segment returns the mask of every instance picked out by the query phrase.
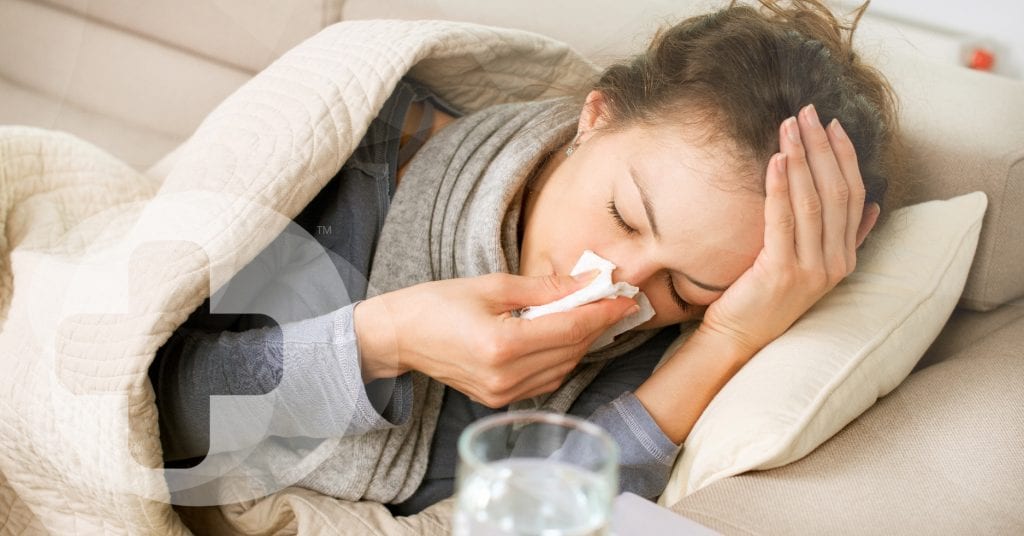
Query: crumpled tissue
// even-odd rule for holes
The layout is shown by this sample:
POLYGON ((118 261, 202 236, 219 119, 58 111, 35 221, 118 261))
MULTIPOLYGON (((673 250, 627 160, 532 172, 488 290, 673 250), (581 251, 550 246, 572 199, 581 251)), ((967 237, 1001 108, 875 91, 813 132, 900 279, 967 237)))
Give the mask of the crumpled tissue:
POLYGON ((616 267, 615 264, 599 256, 590 250, 585 250, 569 274, 573 276, 595 269, 601 271, 587 286, 567 296, 543 305, 524 308, 520 313, 521 318, 532 319, 553 313, 566 311, 582 305, 606 298, 610 299, 620 296, 630 297, 635 299, 640 308, 638 312, 619 321, 599 336, 589 348, 588 351, 599 349, 611 343, 614 337, 639 325, 654 317, 655 312, 645 294, 637 287, 625 282, 612 283, 612 273, 616 267))

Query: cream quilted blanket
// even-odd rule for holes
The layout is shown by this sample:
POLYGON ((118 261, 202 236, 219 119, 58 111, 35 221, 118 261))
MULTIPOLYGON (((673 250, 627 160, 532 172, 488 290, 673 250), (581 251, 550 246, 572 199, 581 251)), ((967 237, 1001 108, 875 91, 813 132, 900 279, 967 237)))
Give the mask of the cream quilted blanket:
POLYGON ((346 503, 291 487, 266 498, 218 508, 172 508, 162 469, 156 410, 146 372, 155 352, 186 317, 266 246, 340 168, 401 76, 409 72, 462 110, 471 111, 498 102, 544 98, 574 90, 592 81, 597 69, 564 44, 527 32, 448 21, 348 21, 328 27, 288 52, 215 108, 185 145, 164 181, 147 177, 86 142, 63 133, 23 127, 0 127, 0 282, 0 533, 177 534, 188 532, 179 512, 198 533, 446 533, 447 501, 416 517, 394 520, 381 504, 346 503))

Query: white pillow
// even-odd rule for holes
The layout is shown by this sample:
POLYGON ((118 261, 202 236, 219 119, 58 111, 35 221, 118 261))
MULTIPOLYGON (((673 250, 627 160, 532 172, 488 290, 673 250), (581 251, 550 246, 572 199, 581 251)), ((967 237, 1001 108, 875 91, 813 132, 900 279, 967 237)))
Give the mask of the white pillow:
MULTIPOLYGON (((689 435, 659 504, 672 505, 684 496, 718 480, 748 471, 776 468, 804 457, 896 387, 907 375, 940 332, 959 300, 973 259, 987 203, 985 193, 975 192, 944 201, 932 201, 897 209, 885 224, 875 229, 858 254, 857 269, 817 303, 785 333, 763 349, 730 380, 706 408, 689 435)), ((680 343, 692 332, 692 327, 675 342, 680 343)))

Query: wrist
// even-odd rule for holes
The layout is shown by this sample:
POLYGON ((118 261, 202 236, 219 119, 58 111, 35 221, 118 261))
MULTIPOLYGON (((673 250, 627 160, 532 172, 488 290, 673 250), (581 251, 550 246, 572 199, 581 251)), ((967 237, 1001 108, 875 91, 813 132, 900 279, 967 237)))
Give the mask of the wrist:
POLYGON ((748 361, 762 349, 764 345, 754 342, 732 330, 723 329, 707 322, 701 322, 690 338, 698 338, 707 346, 716 348, 720 358, 732 361, 742 365, 748 361))
POLYGON ((648 379, 635 390, 635 395, 664 433, 672 442, 678 444, 685 440, 695 423, 711 401, 724 386, 750 359, 756 352, 737 342, 732 337, 711 329, 698 328, 684 342, 648 379))
POLYGON ((353 323, 359 350, 360 366, 364 383, 381 378, 395 377, 409 370, 400 365, 397 338, 397 329, 382 296, 376 296, 360 302, 353 308, 353 323))
POLYGON ((748 362, 753 354, 742 345, 738 344, 730 337, 714 330, 695 329, 682 343, 663 366, 656 369, 633 393, 664 433, 674 443, 679 445, 686 439, 697 420, 726 383, 748 362))

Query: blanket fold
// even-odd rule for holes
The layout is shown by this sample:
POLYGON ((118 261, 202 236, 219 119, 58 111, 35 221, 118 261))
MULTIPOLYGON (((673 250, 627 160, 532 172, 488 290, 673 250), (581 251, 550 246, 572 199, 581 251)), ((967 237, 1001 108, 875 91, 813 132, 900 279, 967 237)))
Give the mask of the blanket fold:
MULTIPOLYGON (((155 352, 189 314, 260 252, 333 176, 365 133, 375 113, 405 73, 421 81, 458 108, 470 112, 498 103, 546 99, 570 93, 592 82, 597 70, 565 44, 527 32, 454 21, 346 21, 329 27, 294 48, 232 94, 207 117, 181 151, 166 179, 160 184, 83 141, 65 134, 22 127, 0 127, 0 247, 3 253, 0 295, 3 325, 0 340, 0 504, 11 506, 3 530, 17 533, 41 526, 53 533, 104 532, 143 534, 183 534, 187 530, 169 504, 169 491, 163 475, 155 405, 146 372, 155 352)), ((310 492, 288 488, 260 500, 214 508, 232 531, 265 534, 286 526, 305 533, 347 526, 362 534, 379 530, 360 520, 361 503, 306 498, 310 492), (252 509, 259 510, 258 523, 232 521, 252 509)), ((414 533, 419 530, 412 519, 400 523, 414 533)))

